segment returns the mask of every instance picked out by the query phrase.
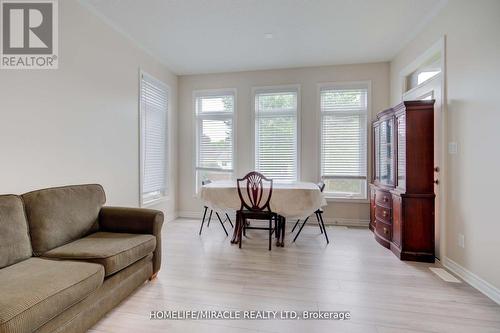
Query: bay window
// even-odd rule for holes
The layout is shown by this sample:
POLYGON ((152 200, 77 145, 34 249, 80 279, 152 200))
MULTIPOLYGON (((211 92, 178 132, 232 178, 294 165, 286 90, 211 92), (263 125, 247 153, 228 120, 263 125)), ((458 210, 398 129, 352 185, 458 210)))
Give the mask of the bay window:
POLYGON ((199 91, 194 93, 194 97, 196 124, 196 164, 195 166, 196 192, 199 188, 203 180, 229 180, 234 178, 234 125, 235 103, 235 90, 223 90, 221 91, 199 91))
POLYGON ((325 191, 327 197, 349 199, 367 199, 367 141, 368 126, 367 121, 368 115, 369 83, 343 83, 341 84, 325 84, 319 87, 321 120, 320 151, 320 157, 321 177, 326 184, 325 191))
POLYGON ((294 86, 292 87, 282 87, 258 88, 254 89, 255 135, 255 169, 263 174, 267 177, 280 181, 296 181, 299 177, 299 96, 299 87, 294 86))

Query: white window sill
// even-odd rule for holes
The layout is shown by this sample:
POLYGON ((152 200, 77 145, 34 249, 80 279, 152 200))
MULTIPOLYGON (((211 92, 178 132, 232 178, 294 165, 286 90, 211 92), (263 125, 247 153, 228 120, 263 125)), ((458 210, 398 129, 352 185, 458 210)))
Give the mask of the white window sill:
POLYGON ((169 196, 164 196, 153 199, 149 199, 149 200, 145 202, 141 202, 141 208, 149 208, 157 205, 163 202, 167 202, 169 200, 169 196))
POLYGON ((370 200, 366 198, 367 199, 357 198, 351 198, 343 197, 345 198, 339 197, 327 197, 329 196, 325 197, 325 198, 328 203, 332 202, 333 203, 337 202, 338 203, 353 203, 351 204, 358 203, 363 203, 363 204, 371 202, 370 201, 370 200))

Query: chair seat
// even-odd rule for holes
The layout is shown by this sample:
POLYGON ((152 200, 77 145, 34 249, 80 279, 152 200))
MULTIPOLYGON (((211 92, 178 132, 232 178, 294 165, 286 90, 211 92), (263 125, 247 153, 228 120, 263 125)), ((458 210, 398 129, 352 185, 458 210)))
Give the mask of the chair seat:
POLYGON ((0 332, 32 332, 68 308, 84 299, 103 284, 104 270, 102 266, 97 264, 71 261, 62 261, 38 258, 31 258, 0 270, 0 332))
POLYGON ((156 244, 156 239, 153 235, 103 232, 97 232, 86 237, 54 249, 43 254, 43 257, 63 259, 79 260, 101 264, 105 270, 105 277, 113 274, 127 267, 151 253, 155 250, 156 244))
POLYGON ((269 219, 277 216, 277 214, 273 212, 267 211, 255 211, 243 210, 239 210, 241 211, 237 211, 245 218, 250 219, 269 219))

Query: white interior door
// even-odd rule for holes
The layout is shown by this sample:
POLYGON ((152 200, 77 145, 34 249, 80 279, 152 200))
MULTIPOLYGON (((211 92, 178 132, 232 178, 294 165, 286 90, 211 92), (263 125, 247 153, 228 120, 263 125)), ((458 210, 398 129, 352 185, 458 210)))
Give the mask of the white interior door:
POLYGON ((442 73, 403 94, 403 100, 435 100, 434 109, 434 168, 435 183, 434 188, 436 197, 435 204, 435 252, 436 258, 440 259, 442 253, 441 249, 444 233, 442 224, 443 218, 443 208, 441 188, 443 182, 441 178, 445 179, 442 174, 443 151, 443 122, 442 118, 443 104, 442 81, 442 73))

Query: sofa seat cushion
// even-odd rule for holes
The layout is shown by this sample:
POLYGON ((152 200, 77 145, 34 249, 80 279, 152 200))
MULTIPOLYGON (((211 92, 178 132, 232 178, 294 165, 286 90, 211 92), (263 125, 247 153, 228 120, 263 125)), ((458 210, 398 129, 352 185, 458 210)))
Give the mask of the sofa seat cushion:
POLYGON ((32 332, 64 311, 85 298, 102 285, 104 277, 104 271, 102 266, 96 264, 70 261, 64 261, 36 258, 31 258, 0 270, 0 332, 32 332))
POLYGON ((77 260, 81 260, 100 264, 104 266, 106 276, 111 275, 125 268, 154 251, 156 246, 156 239, 153 235, 120 233, 98 232, 65 245, 54 249, 43 254, 44 257, 51 258, 77 260))

